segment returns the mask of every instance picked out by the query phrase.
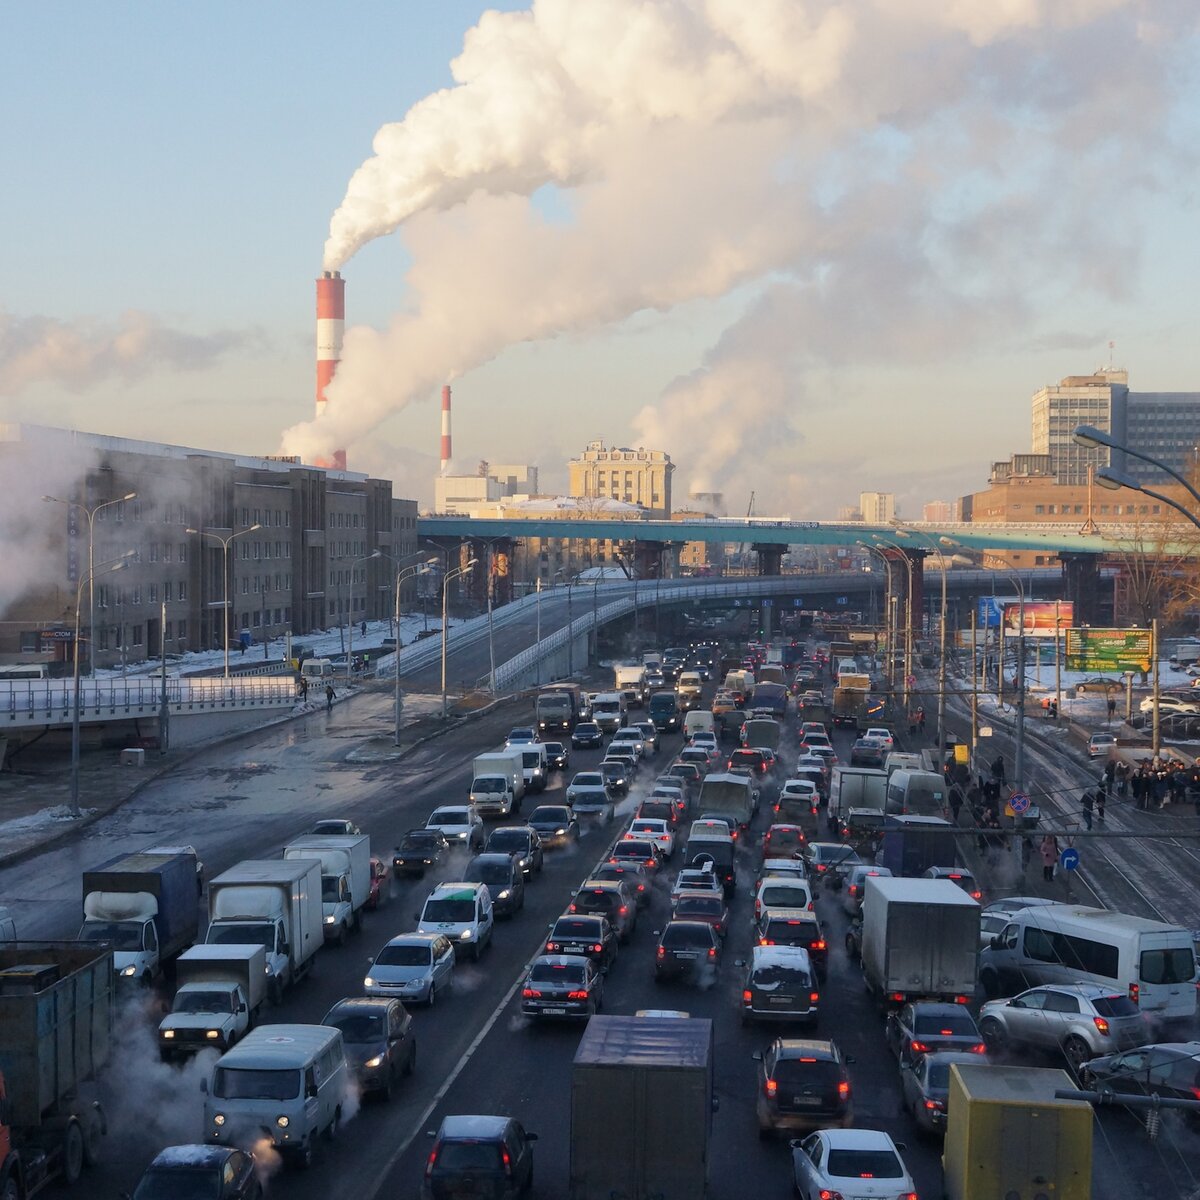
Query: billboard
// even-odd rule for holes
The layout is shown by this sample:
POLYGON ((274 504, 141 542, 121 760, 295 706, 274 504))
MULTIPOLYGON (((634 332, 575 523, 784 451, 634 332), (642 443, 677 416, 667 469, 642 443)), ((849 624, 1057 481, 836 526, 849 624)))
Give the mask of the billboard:
POLYGON ((977 628, 982 629, 995 629, 1000 627, 1003 608, 1008 604, 1017 602, 1017 598, 1003 598, 992 595, 978 596, 977 605, 977 628))
POLYGON ((1023 629, 1021 628, 1022 614, 1022 604, 1009 602, 1003 605, 1003 625, 1005 637, 1017 637, 1023 633, 1025 637, 1038 637, 1054 638, 1057 629, 1067 629, 1073 622, 1073 603, 1069 601, 1039 601, 1029 600, 1023 604, 1023 629))
POLYGON ((1105 672, 1150 671, 1153 661, 1152 631, 1143 629, 1099 628, 1067 628, 1066 633, 1066 666, 1068 670, 1105 672))

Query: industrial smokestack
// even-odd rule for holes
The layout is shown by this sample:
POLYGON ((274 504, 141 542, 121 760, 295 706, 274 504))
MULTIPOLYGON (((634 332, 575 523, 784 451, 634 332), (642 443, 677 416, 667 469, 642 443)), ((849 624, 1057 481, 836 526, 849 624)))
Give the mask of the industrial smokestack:
MULTIPOLYGON (((345 312, 344 294, 346 289, 339 271, 325 271, 316 281, 317 318, 316 327, 316 410, 318 417, 324 412, 326 401, 326 388, 333 378, 342 354, 345 312)), ((317 464, 343 470, 346 466, 346 453, 344 449, 334 451, 331 460, 317 464)))
POLYGON ((449 467, 452 454, 451 429, 451 389, 449 385, 443 385, 441 399, 441 454, 440 475, 445 476, 449 467))

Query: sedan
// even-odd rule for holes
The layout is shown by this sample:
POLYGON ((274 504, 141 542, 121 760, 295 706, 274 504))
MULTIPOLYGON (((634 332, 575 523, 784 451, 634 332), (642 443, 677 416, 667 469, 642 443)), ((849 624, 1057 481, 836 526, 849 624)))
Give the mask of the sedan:
POLYGON ((398 878, 405 876, 423 877, 428 869, 438 866, 449 847, 446 837, 439 829, 422 828, 408 831, 394 851, 392 862, 393 873, 398 878))
POLYGON ((484 840, 483 823, 472 804, 463 806, 445 806, 435 809, 426 822, 426 828, 440 831, 450 845, 466 846, 471 852, 482 846, 484 840))
POLYGON ((576 726, 571 735, 571 747, 579 749, 598 748, 602 747, 603 737, 602 732, 599 726, 593 722, 581 722, 576 726))
POLYGON ((982 899, 982 891, 972 873, 965 868, 955 867, 939 867, 935 866, 927 869, 922 877, 932 879, 943 879, 954 883, 978 902, 982 899))
POLYGON ((528 824, 537 832, 544 847, 556 847, 578 840, 580 833, 579 823, 570 807, 563 805, 543 805, 535 808, 529 817, 528 824))
POLYGON ((889 1200, 918 1200, 915 1184, 900 1155, 900 1148, 886 1132, 852 1128, 823 1130, 791 1143, 795 1191, 802 1200, 825 1200, 833 1196, 852 1196, 859 1200, 885 1197, 889 1200))
POLYGON ((648 840, 656 842, 660 847, 663 858, 670 859, 674 854, 676 846, 675 835, 669 821, 657 818, 636 817, 623 837, 630 840, 648 840))
POLYGON ((941 1051, 958 1051, 981 1056, 986 1050, 982 1037, 969 1011, 960 1005, 925 1001, 905 1004, 887 1017, 885 1036, 891 1050, 904 1063, 915 1056, 941 1051))
POLYGON ((609 755, 616 748, 628 748, 633 752, 635 759, 640 760, 646 749, 644 739, 640 731, 633 727, 626 727, 615 732, 610 742, 609 749, 609 755))
POLYGON ((610 852, 609 861, 615 862, 624 861, 632 861, 641 864, 652 874, 656 874, 661 864, 661 858, 658 843, 642 839, 627 839, 623 838, 614 844, 610 852))
POLYGON ((699 891, 682 891, 673 897, 672 908, 673 919, 692 921, 701 921, 711 925, 719 937, 724 938, 728 930, 729 911, 723 892, 706 889, 699 891))
POLYGON ((953 1051, 941 1051, 918 1056, 900 1065, 900 1080, 903 1105, 908 1109, 919 1128, 940 1136, 945 1134, 948 1101, 950 1066, 954 1064, 978 1064, 979 1059, 975 1054, 953 1051))
POLYGON ((824 878, 835 886, 840 885, 841 879, 852 866, 860 865, 861 861, 858 855, 852 848, 841 843, 814 842, 809 844, 805 853, 811 875, 815 878, 824 878))
POLYGON ((661 931, 655 953, 655 982, 668 978, 686 976, 701 980, 715 973, 719 967, 721 952, 720 938, 713 926, 706 921, 673 919, 661 931))
MULTIPOLYGON (((628 763, 621 759, 606 758, 600 763, 598 772, 589 772, 587 776, 599 775, 601 782, 600 787, 605 790, 605 806, 611 796, 623 796, 628 794, 631 780, 631 771, 628 763)), ((593 807, 601 802, 596 799, 597 787, 594 783, 589 785, 580 785, 574 793, 569 794, 568 798, 574 803, 572 796, 577 795, 584 796, 593 807)))
POLYGON ((494 829, 488 840, 485 849, 487 853, 506 853, 512 856, 528 880, 533 874, 542 872, 544 859, 540 836, 531 826, 505 826, 494 829))
POLYGON ((575 806, 577 797, 582 798, 598 795, 603 797, 602 804, 607 804, 609 800, 608 789, 609 783, 604 772, 597 771, 577 772, 565 790, 565 798, 568 804, 575 806))
POLYGON ((631 728, 635 729, 641 734, 647 755, 652 756, 658 753, 660 742, 660 736, 656 726, 649 720, 632 723, 631 728))
POLYGON ((868 728, 864 736, 871 739, 878 741, 883 745, 885 752, 890 752, 895 749, 894 738, 891 730, 881 727, 868 728))
POLYGON ((377 1093, 384 1099, 390 1099, 397 1080, 412 1073, 416 1059, 416 1041, 411 1017, 397 998, 356 997, 344 999, 335 1004, 323 1018, 321 1024, 340 1030, 347 1060, 354 1072, 359 1086, 364 1093, 377 1093))
POLYGON ((511 730, 505 741, 505 747, 508 748, 519 745, 537 743, 537 731, 532 727, 521 727, 511 730))
POLYGON ((1117 737, 1111 733, 1096 732, 1091 735, 1088 742, 1088 753, 1090 758, 1108 758, 1110 754, 1117 746, 1117 737))
POLYGON ((850 766, 856 766, 882 768, 885 752, 884 748, 881 743, 874 739, 864 737, 856 740, 852 746, 850 756, 850 766))
POLYGON ((645 908, 649 906, 652 894, 652 882, 650 872, 639 863, 624 860, 620 862, 606 862, 601 864, 591 872, 591 879, 623 881, 628 885, 635 898, 638 908, 645 908))
POLYGON ((347 819, 324 819, 316 821, 307 833, 312 835, 329 836, 361 836, 362 831, 354 822, 347 819))
POLYGON ((456 960, 455 950, 449 938, 442 934, 411 932, 394 937, 383 946, 375 958, 369 960, 368 973, 363 982, 364 990, 368 996, 396 996, 408 1003, 434 1004, 438 995, 450 988, 456 960))
POLYGON ((618 943, 616 933, 610 922, 604 916, 564 914, 551 926, 545 945, 546 954, 581 955, 592 960, 601 971, 607 971, 618 954, 618 943))
POLYGON ((178 1200, 182 1195, 197 1200, 259 1200, 262 1194, 253 1154, 236 1148, 212 1145, 181 1145, 168 1147, 159 1152, 142 1176, 133 1194, 132 1200, 178 1200))
POLYGON ((525 905, 524 873, 511 854, 503 852, 481 853, 473 858, 462 870, 461 877, 463 881, 481 883, 488 888, 496 917, 511 917, 525 905))
POLYGON ((1200 1042, 1192 1042, 1150 1044, 1125 1052, 1091 1059, 1080 1071, 1080 1086, 1085 1089, 1119 1096, 1144 1096, 1155 1095, 1194 1102, 1200 1094, 1200 1042))
POLYGON ((565 771, 569 769, 569 753, 567 748, 563 743, 555 741, 543 743, 546 756, 548 769, 565 771))
POLYGON ((588 957, 580 955, 549 954, 540 956, 533 961, 524 983, 521 995, 521 1010, 524 1015, 538 1018, 581 1019, 586 1020, 600 1009, 603 995, 604 977, 597 965, 588 957))

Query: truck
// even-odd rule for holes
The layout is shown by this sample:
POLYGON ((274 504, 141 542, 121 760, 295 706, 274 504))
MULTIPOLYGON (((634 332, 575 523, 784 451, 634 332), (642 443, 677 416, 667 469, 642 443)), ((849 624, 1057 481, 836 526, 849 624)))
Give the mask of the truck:
POLYGON ((957 861, 957 849, 954 828, 947 819, 926 815, 887 815, 884 820, 883 839, 879 862, 897 876, 917 877, 932 867, 954 867, 957 861))
POLYGON ((121 855, 95 869, 84 872, 82 884, 84 921, 79 934, 79 941, 112 943, 114 968, 119 977, 151 985, 161 974, 164 966, 194 942, 198 931, 198 914, 196 860, 194 853, 140 853, 121 855))
POLYGON ((362 912, 370 891, 371 869, 370 837, 363 835, 309 835, 293 840, 284 848, 283 857, 286 861, 311 859, 320 862, 323 933, 326 940, 342 945, 350 933, 359 930, 362 912))
POLYGON ((643 707, 647 701, 646 669, 644 665, 636 664, 619 664, 614 667, 614 690, 624 695, 627 708, 643 707))
POLYGON ((473 763, 473 773, 469 799, 481 817, 493 816, 505 817, 519 811, 525 794, 525 782, 521 749, 515 746, 475 756, 473 763))
POLYGON ((648 704, 648 716, 659 732, 674 732, 680 728, 683 719, 683 715, 675 690, 655 692, 651 695, 648 704))
POLYGON ((102 1107, 92 1094, 90 1084, 109 1056, 116 1004, 113 953, 107 946, 81 943, 21 943, 0 948, 0 1198, 28 1200, 57 1178, 74 1185, 85 1167, 96 1165, 107 1120, 102 1107))
POLYGON ((597 693, 591 703, 592 720, 600 727, 601 731, 610 735, 626 724, 626 707, 623 695, 617 692, 597 693))
POLYGON ((321 863, 313 859, 286 860, 244 860, 215 878, 209 884, 209 924, 205 940, 207 945, 260 944, 265 949, 268 995, 274 1004, 280 1001, 285 990, 306 976, 323 941, 321 863))
POLYGON ((887 785, 887 775, 885 771, 872 768, 850 767, 840 767, 836 773, 835 779, 836 785, 832 793, 829 808, 829 822, 834 825, 845 821, 850 809, 871 809, 883 813, 886 807, 887 785))
POLYGON ((859 730, 867 728, 867 718, 878 714, 878 707, 872 707, 870 693, 870 679, 869 675, 843 673, 838 679, 833 692, 833 720, 835 725, 850 725, 859 730))
POLYGON ((948 1200, 989 1200, 993 1197, 1050 1195, 1059 1200, 1089 1200, 1092 1194, 1092 1144, 1096 1115, 1087 1100, 1058 1096, 1059 1092, 1077 1090, 1071 1077, 1061 1069, 955 1063, 951 1065, 943 1161, 943 1190, 948 1200))
POLYGON ((550 685, 539 690, 534 701, 536 723, 539 734, 551 737, 555 735, 569 735, 581 719, 584 702, 584 693, 579 685, 570 683, 550 685))
POLYGON ((781 720, 787 715, 788 691, 783 682, 764 682, 760 680, 755 685, 746 702, 748 710, 768 711, 781 720))
POLYGON ((664 1200, 703 1200, 708 1196, 712 1119, 716 1104, 713 1081, 713 1036, 711 1020, 685 1017, 618 1016, 597 1015, 587 1022, 572 1065, 568 1200, 608 1200, 615 1196, 664 1200))
POLYGON ((866 876, 862 912, 862 969, 867 988, 882 1008, 891 1009, 916 999, 966 1003, 975 993, 981 906, 950 880, 897 878, 866 876))
POLYGON ((741 745, 748 747, 762 747, 777 751, 780 743, 780 727, 778 721, 767 718, 752 718, 745 721, 741 730, 741 745))
POLYGON ((706 815, 728 815, 734 817, 742 828, 748 826, 757 808, 758 795, 751 780, 743 775, 728 773, 712 773, 702 781, 699 799, 699 813, 706 815))
POLYGON ((170 1011, 159 1024, 159 1047, 161 1060, 168 1061, 186 1057, 206 1047, 212 1047, 223 1052, 237 1042, 253 1026, 266 994, 266 951, 261 944, 196 945, 180 955, 176 965, 177 990, 170 1011))

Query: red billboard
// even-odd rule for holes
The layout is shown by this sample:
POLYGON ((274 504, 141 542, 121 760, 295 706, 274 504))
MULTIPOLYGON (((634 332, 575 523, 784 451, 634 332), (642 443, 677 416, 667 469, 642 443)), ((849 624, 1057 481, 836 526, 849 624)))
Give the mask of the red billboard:
POLYGON ((1065 630, 1074 624, 1074 607, 1071 601, 1031 601, 1023 603, 1006 603, 1003 608, 1003 629, 1006 638, 1020 636, 1053 638, 1057 631, 1065 630))

